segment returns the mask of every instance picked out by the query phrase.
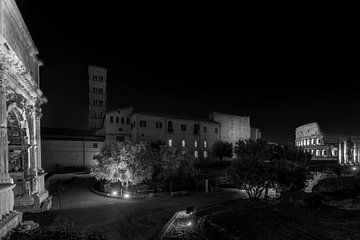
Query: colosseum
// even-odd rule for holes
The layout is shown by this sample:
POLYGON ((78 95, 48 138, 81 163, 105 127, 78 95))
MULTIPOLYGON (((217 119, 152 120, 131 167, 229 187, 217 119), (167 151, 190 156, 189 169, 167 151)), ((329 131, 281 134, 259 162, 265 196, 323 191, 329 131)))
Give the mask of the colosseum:
POLYGON ((300 148, 307 152, 311 153, 312 157, 312 161, 321 161, 331 163, 338 163, 341 165, 360 165, 360 136, 352 136, 337 134, 330 134, 323 131, 320 127, 318 123, 314 122, 297 127, 295 131, 295 146, 300 148))

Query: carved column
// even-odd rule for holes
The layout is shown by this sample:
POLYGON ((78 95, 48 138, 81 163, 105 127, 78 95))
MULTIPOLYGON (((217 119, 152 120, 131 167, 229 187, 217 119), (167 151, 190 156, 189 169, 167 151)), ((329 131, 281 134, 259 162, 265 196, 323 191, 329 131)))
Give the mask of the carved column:
POLYGON ((344 151, 343 149, 344 157, 344 164, 346 165, 348 163, 347 159, 348 161, 347 150, 347 140, 344 140, 344 151))
POLYGON ((3 183, 12 183, 12 180, 9 175, 8 170, 8 147, 7 126, 7 113, 6 96, 6 92, 5 83, 3 77, 4 73, 1 68, 1 65, 0 68, 0 184, 3 183))
POLYGON ((40 107, 37 107, 35 113, 35 139, 37 144, 36 145, 36 152, 37 168, 38 172, 42 173, 45 171, 42 169, 41 158, 41 119, 42 115, 40 107))
POLYGON ((339 140, 339 144, 338 157, 339 164, 342 165, 342 142, 343 141, 339 140))

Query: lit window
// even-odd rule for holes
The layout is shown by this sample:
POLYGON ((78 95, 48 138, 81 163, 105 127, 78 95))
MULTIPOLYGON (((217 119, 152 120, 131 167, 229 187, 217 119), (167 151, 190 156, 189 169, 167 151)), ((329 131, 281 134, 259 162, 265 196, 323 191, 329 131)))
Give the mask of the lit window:
POLYGON ((207 141, 204 141, 204 148, 208 147, 207 146, 207 141))
POLYGON ((207 158, 207 151, 204 151, 204 158, 207 158))
POLYGON ((185 147, 185 140, 182 140, 182 147, 185 147))
POLYGON ((194 157, 197 158, 198 158, 198 151, 194 151, 194 157))
POLYGON ((320 138, 317 138, 317 145, 320 145, 320 138))
POLYGON ((197 141, 194 141, 194 147, 197 147, 197 141))
POLYGON ((168 143, 169 147, 172 147, 172 139, 169 139, 168 143))
POLYGON ((314 155, 314 150, 311 150, 311 155, 314 155))

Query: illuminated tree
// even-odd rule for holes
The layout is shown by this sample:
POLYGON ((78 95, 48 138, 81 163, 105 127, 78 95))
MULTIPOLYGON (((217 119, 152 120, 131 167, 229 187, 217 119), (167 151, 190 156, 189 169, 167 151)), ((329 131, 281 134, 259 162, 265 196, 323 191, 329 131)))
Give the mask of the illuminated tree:
POLYGON ((147 181, 151 179, 153 175, 153 160, 155 157, 149 147, 145 143, 135 144, 128 142, 122 142, 112 145, 107 145, 102 149, 101 154, 96 157, 97 165, 91 169, 91 174, 98 180, 104 180, 110 182, 117 182, 135 185, 147 181))

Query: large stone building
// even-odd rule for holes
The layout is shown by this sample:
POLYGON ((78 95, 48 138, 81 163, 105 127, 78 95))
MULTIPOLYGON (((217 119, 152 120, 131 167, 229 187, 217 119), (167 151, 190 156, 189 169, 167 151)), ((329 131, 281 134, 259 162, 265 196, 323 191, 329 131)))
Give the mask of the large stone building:
POLYGON ((185 147, 191 151, 196 158, 206 158, 209 156, 211 147, 218 140, 230 142, 234 144, 239 140, 258 139, 261 135, 260 130, 250 127, 250 117, 243 117, 215 112, 211 113, 209 118, 200 118, 177 116, 159 113, 149 113, 134 111, 134 107, 126 107, 107 112, 104 122, 104 131, 98 131, 104 133, 108 144, 126 140, 130 140, 136 142, 144 141, 151 142, 161 141, 169 146, 180 147, 185 147))
POLYGON ((16 4, 14 0, 0 0, 0 237, 4 236, 7 232, 21 221, 22 213, 14 211, 14 207, 23 211, 29 211, 36 212, 49 209, 51 205, 51 198, 44 186, 44 179, 45 173, 42 168, 41 157, 40 125, 41 113, 41 104, 45 103, 46 99, 39 88, 39 68, 42 64, 37 57, 38 52, 16 4))
POLYGON ((324 132, 316 122, 303 125, 296 128, 295 133, 295 145, 300 148, 304 149, 304 151, 311 153, 313 161, 326 161, 335 163, 339 163, 341 165, 356 165, 360 164, 360 137, 354 136, 349 136, 338 134, 331 134, 324 132))

